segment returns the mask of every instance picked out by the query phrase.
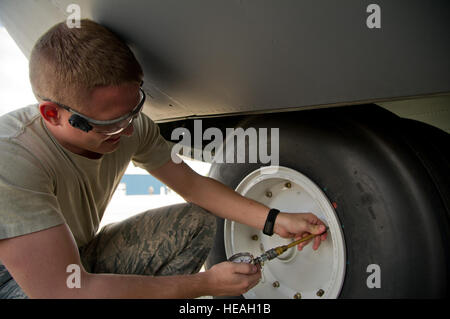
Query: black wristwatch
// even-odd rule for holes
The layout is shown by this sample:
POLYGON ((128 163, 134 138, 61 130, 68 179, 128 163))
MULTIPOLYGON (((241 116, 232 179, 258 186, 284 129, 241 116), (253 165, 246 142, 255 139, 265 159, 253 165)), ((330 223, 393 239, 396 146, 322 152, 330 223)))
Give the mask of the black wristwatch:
POLYGON ((269 236, 272 236, 274 232, 273 233, 276 217, 281 212, 277 209, 272 208, 271 210, 270 208, 268 215, 263 229, 263 233, 269 236))

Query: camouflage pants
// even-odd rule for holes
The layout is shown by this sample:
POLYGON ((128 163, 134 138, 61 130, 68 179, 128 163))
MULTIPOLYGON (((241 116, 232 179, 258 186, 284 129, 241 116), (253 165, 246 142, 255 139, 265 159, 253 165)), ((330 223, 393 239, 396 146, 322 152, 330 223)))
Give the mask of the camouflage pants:
MULTIPOLYGON (((150 210, 122 221, 104 226, 92 241, 79 249, 81 260, 87 272, 94 273, 105 273, 151 275, 157 276, 187 274, 197 273, 202 266, 212 246, 216 224, 215 217, 204 209, 191 203, 183 203, 150 210)), ((0 287, 0 298, 26 298, 26 296, 12 278, 0 287)))

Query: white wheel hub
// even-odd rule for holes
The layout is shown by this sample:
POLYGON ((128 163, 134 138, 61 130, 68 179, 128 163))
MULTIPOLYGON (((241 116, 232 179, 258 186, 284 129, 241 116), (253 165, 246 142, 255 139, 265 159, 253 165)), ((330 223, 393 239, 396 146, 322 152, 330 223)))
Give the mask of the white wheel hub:
MULTIPOLYGON (((283 212, 311 212, 320 218, 329 228, 327 240, 322 242, 318 250, 314 251, 311 243, 300 251, 296 248, 292 248, 274 260, 266 262, 262 269, 262 278, 259 284, 245 294, 245 298, 305 298, 309 299, 334 298, 338 297, 343 284, 345 272, 345 245, 340 223, 332 205, 319 187, 303 174, 289 168, 269 166, 258 169, 246 176, 235 190, 240 194, 283 212)), ((237 253, 244 252, 250 252, 255 258, 265 251, 274 247, 292 242, 292 239, 284 239, 275 234, 271 237, 264 235, 261 231, 226 219, 224 227, 225 252, 228 258, 237 253)))

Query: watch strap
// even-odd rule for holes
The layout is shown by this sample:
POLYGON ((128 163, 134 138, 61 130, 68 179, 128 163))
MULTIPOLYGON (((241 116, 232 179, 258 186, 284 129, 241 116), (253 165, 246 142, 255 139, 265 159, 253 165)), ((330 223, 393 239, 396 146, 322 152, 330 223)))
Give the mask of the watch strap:
POLYGON ((265 224, 263 229, 263 233, 269 236, 272 236, 274 232, 273 233, 276 218, 277 216, 280 212, 278 209, 273 208, 271 209, 270 209, 266 219, 265 224))

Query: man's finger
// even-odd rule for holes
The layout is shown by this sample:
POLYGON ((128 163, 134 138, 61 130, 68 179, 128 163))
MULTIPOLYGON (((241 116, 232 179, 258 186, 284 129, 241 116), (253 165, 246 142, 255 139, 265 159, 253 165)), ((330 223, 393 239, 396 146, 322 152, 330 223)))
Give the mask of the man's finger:
POLYGON ((315 250, 317 250, 320 245, 321 241, 321 240, 320 236, 317 236, 316 238, 315 236, 313 248, 315 250))
POLYGON ((234 271, 235 273, 244 274, 248 275, 257 273, 258 271, 258 267, 252 264, 242 263, 234 263, 234 271))
POLYGON ((317 250, 320 245, 321 241, 326 239, 326 234, 325 229, 326 231, 326 226, 322 225, 316 225, 310 224, 308 229, 309 229, 311 233, 304 233, 300 236, 295 238, 297 239, 296 240, 309 236, 312 234, 317 235, 322 234, 321 236, 317 236, 312 239, 309 240, 301 243, 297 246, 299 251, 300 251, 313 240, 314 240, 313 250, 317 250))
POLYGON ((257 275, 255 275, 257 276, 251 279, 252 283, 250 286, 250 290, 251 289, 257 285, 258 285, 261 279, 261 275, 259 274, 257 275))
POLYGON ((312 234, 319 234, 323 233, 326 229, 326 226, 322 225, 318 225, 310 224, 308 226, 308 232, 310 232, 312 234))
MULTIPOLYGON (((312 239, 308 240, 299 244, 298 246, 298 250, 301 251, 303 248, 304 247, 310 243, 312 239)), ((311 234, 305 233, 298 239, 303 238, 308 236, 311 234)))

